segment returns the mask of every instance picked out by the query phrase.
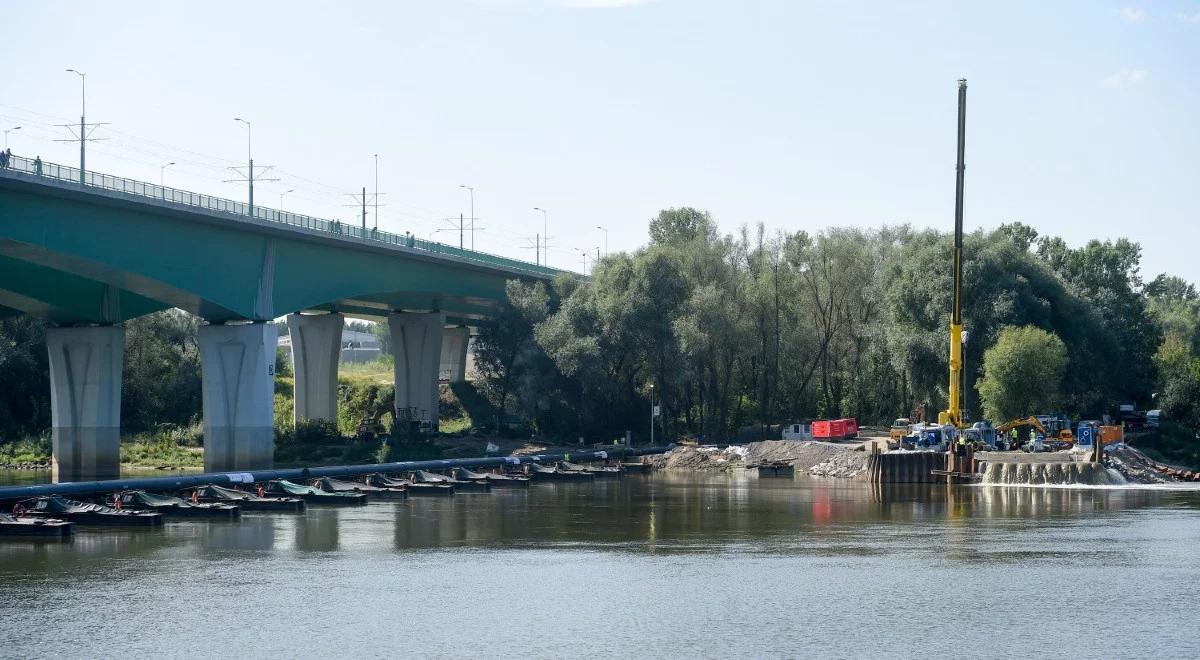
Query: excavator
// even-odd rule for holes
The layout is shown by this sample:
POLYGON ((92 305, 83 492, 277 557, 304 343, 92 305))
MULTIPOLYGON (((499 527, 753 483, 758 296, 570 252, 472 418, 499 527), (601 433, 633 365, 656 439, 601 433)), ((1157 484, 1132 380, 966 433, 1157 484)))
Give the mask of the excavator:
MULTIPOLYGON (((1072 447, 1075 438, 1069 428, 1061 430, 1056 434, 1049 431, 1035 415, 1028 417, 1011 420, 997 427, 996 431, 998 438, 1004 439, 1012 429, 1027 426, 1031 427, 1047 440, 1042 448, 1047 451, 1055 451, 1072 447)), ((1036 447, 1026 446, 1031 451, 1037 451, 1036 447)), ((1018 445, 1022 439, 1018 434, 1018 445)))

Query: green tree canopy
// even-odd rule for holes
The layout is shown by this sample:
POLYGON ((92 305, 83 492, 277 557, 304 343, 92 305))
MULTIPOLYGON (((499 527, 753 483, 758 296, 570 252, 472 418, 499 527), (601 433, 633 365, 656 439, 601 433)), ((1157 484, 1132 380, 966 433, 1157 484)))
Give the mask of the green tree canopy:
POLYGON ((1033 326, 1013 327, 1002 328, 995 344, 983 354, 984 375, 977 383, 985 415, 998 423, 1007 420, 1056 410, 1062 400, 1062 385, 1067 363, 1066 346, 1056 335, 1033 326))

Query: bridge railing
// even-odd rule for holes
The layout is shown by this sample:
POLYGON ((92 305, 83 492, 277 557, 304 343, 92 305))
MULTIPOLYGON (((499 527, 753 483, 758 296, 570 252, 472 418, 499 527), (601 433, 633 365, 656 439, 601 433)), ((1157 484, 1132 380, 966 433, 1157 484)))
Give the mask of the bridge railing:
POLYGON ((82 183, 79 168, 13 155, 7 158, 7 162, 0 162, 0 174, 6 169, 59 181, 72 183, 170 203, 240 215, 266 221, 370 241, 416 249, 432 253, 443 254, 492 266, 498 266, 541 275, 555 275, 558 270, 488 253, 464 249, 441 243, 374 229, 366 229, 356 225, 258 206, 252 208, 245 203, 125 178, 91 171, 84 172, 82 183))

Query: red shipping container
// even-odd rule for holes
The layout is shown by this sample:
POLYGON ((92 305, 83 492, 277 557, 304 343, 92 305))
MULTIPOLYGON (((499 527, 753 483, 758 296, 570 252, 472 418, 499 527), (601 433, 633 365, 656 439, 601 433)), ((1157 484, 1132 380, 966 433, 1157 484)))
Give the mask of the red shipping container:
POLYGON ((845 419, 813 421, 812 426, 812 437, 817 438, 831 440, 836 440, 857 437, 858 431, 857 421, 853 418, 843 418, 845 419))

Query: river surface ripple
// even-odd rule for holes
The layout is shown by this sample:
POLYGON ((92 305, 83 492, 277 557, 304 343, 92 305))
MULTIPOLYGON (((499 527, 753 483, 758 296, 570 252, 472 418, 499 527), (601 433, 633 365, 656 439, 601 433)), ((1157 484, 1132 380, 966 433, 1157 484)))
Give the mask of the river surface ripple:
POLYGON ((377 503, 355 508, 310 508, 306 514, 244 513, 240 522, 173 521, 156 531, 81 530, 66 543, 0 541, 0 658, 60 657, 535 657, 539 658, 724 657, 840 658, 929 657, 1200 657, 1200 492, 1183 490, 896 486, 879 489, 843 481, 659 474, 585 484, 538 484, 526 490, 377 503))

